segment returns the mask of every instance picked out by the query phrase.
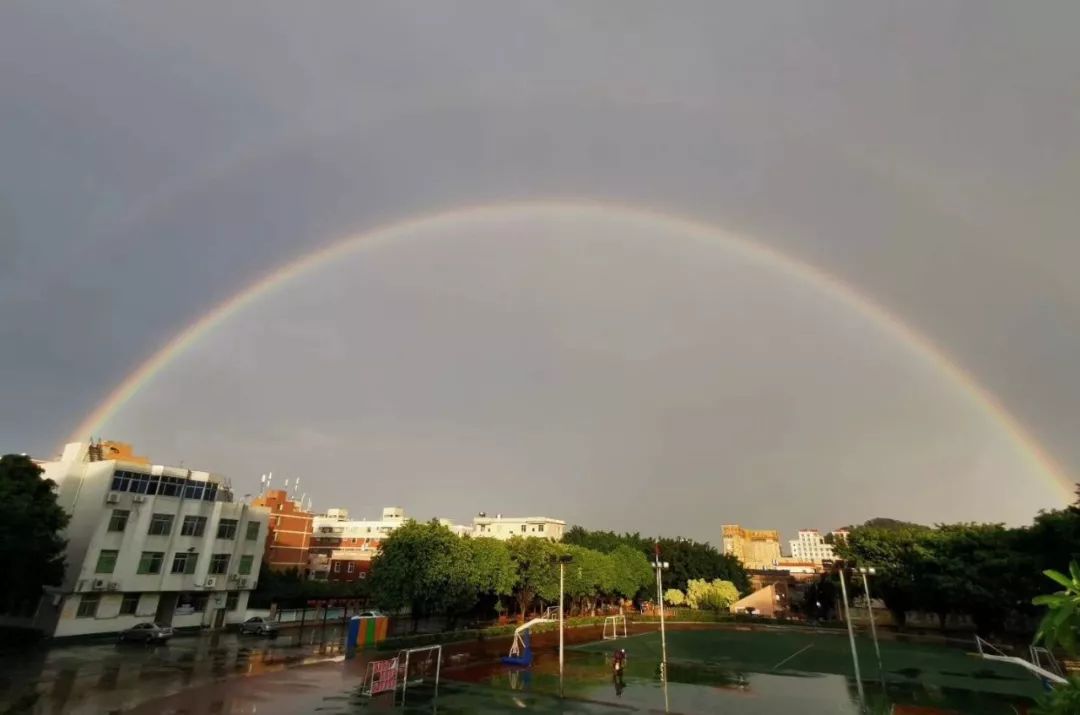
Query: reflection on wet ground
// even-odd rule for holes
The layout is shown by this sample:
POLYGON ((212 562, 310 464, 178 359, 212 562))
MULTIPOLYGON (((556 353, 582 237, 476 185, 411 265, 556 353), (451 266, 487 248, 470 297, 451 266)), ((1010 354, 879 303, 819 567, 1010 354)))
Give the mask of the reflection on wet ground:
POLYGON ((231 677, 280 671, 291 666, 334 659, 342 656, 343 633, 339 627, 288 630, 273 639, 227 633, 180 635, 163 645, 126 644, 104 641, 59 645, 0 654, 0 712, 11 711, 37 714, 125 712, 144 702, 231 677))

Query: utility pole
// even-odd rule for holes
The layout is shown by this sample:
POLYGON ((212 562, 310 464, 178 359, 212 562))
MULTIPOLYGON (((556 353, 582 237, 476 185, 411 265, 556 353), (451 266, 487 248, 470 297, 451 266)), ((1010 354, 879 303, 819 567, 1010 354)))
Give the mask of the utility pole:
POLYGON ((661 679, 666 685, 667 679, 667 662, 666 639, 665 612, 662 587, 662 570, 669 568, 669 563, 660 561, 660 556, 659 545, 657 541, 655 548, 655 559, 652 565, 656 568, 657 598, 660 610, 660 626, 662 650, 661 673, 661 679))
POLYGON ((854 671, 860 706, 860 710, 865 710, 865 696, 862 685, 860 668, 852 623, 851 624, 850 612, 846 587, 845 574, 846 567, 842 564, 839 570, 845 617, 854 667, 854 671))

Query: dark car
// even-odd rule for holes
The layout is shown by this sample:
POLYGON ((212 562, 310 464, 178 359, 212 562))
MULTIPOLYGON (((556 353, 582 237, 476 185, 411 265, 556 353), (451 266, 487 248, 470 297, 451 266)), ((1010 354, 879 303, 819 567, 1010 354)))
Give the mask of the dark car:
POLYGON ((256 616, 248 619, 240 624, 240 634, 271 635, 276 635, 278 628, 278 624, 261 617, 256 616))
POLYGON ((119 641, 124 642, 163 643, 173 636, 173 628, 149 622, 146 623, 140 623, 119 633, 119 641))

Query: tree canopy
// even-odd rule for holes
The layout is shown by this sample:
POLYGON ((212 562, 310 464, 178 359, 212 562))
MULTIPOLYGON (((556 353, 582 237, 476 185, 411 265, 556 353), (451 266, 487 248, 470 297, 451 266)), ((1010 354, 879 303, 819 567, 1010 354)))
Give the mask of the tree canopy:
POLYGON ((58 586, 64 577, 64 551, 66 543, 61 533, 68 522, 68 516, 57 503, 54 482, 40 477, 43 470, 28 457, 20 455, 5 455, 0 460, 0 501, 4 506, 4 515, 0 522, 0 571, 4 576, 0 591, 0 612, 21 615, 32 613, 38 602, 45 586, 58 586))
POLYGON ((592 531, 579 526, 573 526, 565 533, 563 543, 577 545, 607 553, 612 553, 621 548, 637 551, 645 556, 646 565, 652 561, 658 544, 662 560, 670 564, 669 569, 662 573, 662 582, 665 589, 673 588, 685 591, 690 579, 723 580, 732 582, 741 594, 750 590, 749 578, 744 566, 737 557, 722 553, 710 544, 679 538, 664 538, 654 539, 635 533, 618 534, 611 531, 592 531))

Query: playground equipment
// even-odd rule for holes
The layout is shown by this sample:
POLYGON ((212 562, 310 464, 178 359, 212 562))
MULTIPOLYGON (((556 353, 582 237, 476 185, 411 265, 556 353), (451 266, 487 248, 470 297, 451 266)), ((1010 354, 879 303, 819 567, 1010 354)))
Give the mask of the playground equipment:
POLYGON ((534 657, 531 648, 531 628, 538 624, 551 622, 551 618, 541 617, 528 621, 515 629, 513 641, 508 656, 502 658, 502 662, 507 665, 524 666, 530 666, 534 657))
POLYGON ((618 615, 606 616, 603 625, 603 639, 607 640, 611 639, 624 638, 627 636, 627 624, 625 615, 618 615))
POLYGON ((1032 646, 1030 650, 1032 662, 1017 656, 1011 656, 987 641, 976 635, 975 638, 977 650, 980 657, 988 660, 1012 663, 1020 666, 1031 672, 1045 682, 1053 684, 1064 684, 1068 682, 1060 673, 1061 669, 1055 658, 1044 648, 1032 646), (1047 669, 1040 663, 1044 663, 1049 666, 1058 669, 1057 673, 1047 669))

